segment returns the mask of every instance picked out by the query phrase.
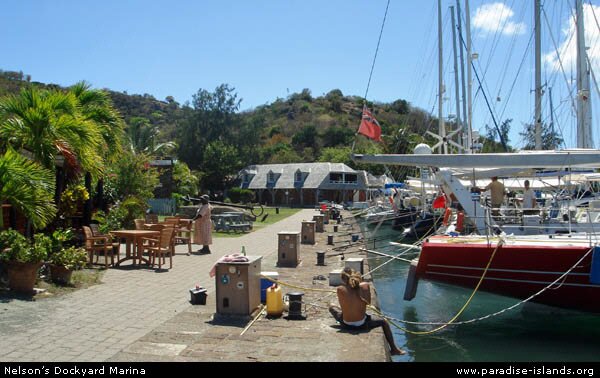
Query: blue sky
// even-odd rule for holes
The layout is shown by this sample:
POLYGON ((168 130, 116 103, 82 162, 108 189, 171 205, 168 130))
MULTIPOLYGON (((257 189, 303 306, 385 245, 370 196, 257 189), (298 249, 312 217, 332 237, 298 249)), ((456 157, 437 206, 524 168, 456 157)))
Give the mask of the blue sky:
MULTIPOLYGON (((0 15, 0 43, 4 52, 0 60, 0 70, 21 70, 37 81, 68 85, 84 79, 95 87, 140 94, 148 93, 161 100, 170 95, 182 104, 201 88, 212 90, 223 82, 235 87, 245 109, 268 103, 308 87, 316 97, 336 88, 348 95, 364 95, 387 0, 180 0, 171 2, 148 0, 108 0, 98 1, 54 0, 5 0, 0 15)), ((474 51, 480 55, 476 65, 498 121, 512 118, 511 145, 519 147, 518 131, 533 119, 533 47, 528 47, 533 28, 532 1, 518 0, 490 1, 471 0, 471 8, 474 51)), ((368 96, 369 100, 389 102, 400 98, 437 115, 437 1, 392 0, 368 96)), ((574 118, 570 106, 569 83, 572 77, 573 56, 566 44, 571 41, 568 32, 572 0, 544 0, 543 22, 544 80, 552 87, 555 123, 567 141, 567 146, 572 147, 574 118), (563 50, 563 71, 551 55, 556 49, 563 50)), ((444 44, 445 115, 455 114, 454 86, 449 8, 455 1, 443 0, 444 44)), ((594 15, 600 20, 600 0, 592 0, 593 7, 585 6, 589 53, 594 66, 600 63, 599 27, 594 15)), ((475 81, 473 128, 483 132, 485 124, 492 125, 490 114, 475 81)), ((600 128, 594 119, 595 146, 600 147, 600 128)), ((544 118, 549 122, 548 100, 546 96, 544 118)), ((600 103, 593 86, 593 102, 600 103)), ((594 115, 600 116, 600 108, 595 104, 594 115)))

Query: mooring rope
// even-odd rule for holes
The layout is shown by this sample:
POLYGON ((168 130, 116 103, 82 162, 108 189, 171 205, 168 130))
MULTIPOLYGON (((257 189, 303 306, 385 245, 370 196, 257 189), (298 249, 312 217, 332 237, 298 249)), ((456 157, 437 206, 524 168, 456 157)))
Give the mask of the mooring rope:
MULTIPOLYGON (((552 286, 561 280, 566 279, 567 275, 574 269, 595 249, 593 247, 569 269, 555 280, 539 291, 533 294, 529 297, 518 302, 508 307, 493 313, 480 317, 464 321, 454 322, 453 325, 459 325, 468 324, 488 319, 502 314, 508 311, 510 311, 523 304, 530 301, 549 289, 553 290, 552 286)), ((448 323, 432 322, 413 322, 395 318, 384 315, 379 312, 378 313, 386 319, 413 325, 443 325, 448 323)))
POLYGON ((372 310, 389 321, 393 325, 399 329, 407 333, 417 335, 425 335, 434 333, 439 331, 445 328, 453 323, 466 309, 474 297, 483 281, 495 256, 496 252, 499 250, 503 243, 502 239, 496 247, 492 253, 483 273, 478 283, 475 288, 466 302, 453 318, 439 327, 428 331, 412 331, 400 326, 390 319, 383 314, 380 310, 373 306, 369 304, 366 305, 372 310))

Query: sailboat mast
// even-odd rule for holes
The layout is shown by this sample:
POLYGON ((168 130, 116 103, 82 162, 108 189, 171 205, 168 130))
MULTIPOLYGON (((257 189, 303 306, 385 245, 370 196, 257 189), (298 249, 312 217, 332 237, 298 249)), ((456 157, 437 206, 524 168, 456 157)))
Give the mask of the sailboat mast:
POLYGON ((456 0, 458 25, 459 45, 460 56, 461 74, 462 100, 462 109, 463 139, 464 137, 463 144, 466 153, 472 153, 472 143, 470 129, 470 125, 468 124, 467 113, 466 89, 465 78, 464 55, 463 37, 462 28, 462 18, 461 13, 460 0, 456 0))
POLYGON ((584 21, 582 0, 576 0, 577 51, 577 134, 577 148, 593 148, 592 134, 591 129, 591 108, 589 67, 586 57, 584 21))
POLYGON ((540 18, 541 10, 541 0, 535 0, 535 8, 534 12, 535 24, 535 126, 535 150, 542 150, 541 121, 542 95, 541 72, 541 16, 540 18))
POLYGON ((467 37, 467 73, 468 93, 467 97, 468 115, 467 117, 468 121, 468 142, 471 151, 472 149, 473 140, 472 133, 472 77, 472 60, 473 58, 471 48, 471 32, 470 11, 469 0, 465 0, 466 31, 467 37))
MULTIPOLYGON (((454 6, 450 6, 451 18, 452 27, 453 49, 454 72, 455 82, 455 86, 456 118, 456 123, 458 128, 462 130, 462 124, 460 110, 460 98, 458 70, 457 51, 456 37, 455 18, 455 11, 454 6)), ((458 141, 462 140, 462 132, 458 135, 461 135, 461 139, 458 141)))
POLYGON ((444 91, 443 76, 443 51, 442 28, 442 17, 441 0, 438 0, 438 40, 439 78, 438 104, 439 130, 439 135, 443 140, 440 151, 444 154, 447 154, 447 143, 445 143, 446 134, 445 130, 445 126, 443 114, 443 100, 445 89, 444 91))

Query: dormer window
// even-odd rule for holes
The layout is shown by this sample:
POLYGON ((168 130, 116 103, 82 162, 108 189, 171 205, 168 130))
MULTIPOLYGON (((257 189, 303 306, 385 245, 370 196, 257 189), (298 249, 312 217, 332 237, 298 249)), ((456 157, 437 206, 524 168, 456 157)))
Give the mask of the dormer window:
POLYGON ((267 175, 267 182, 271 184, 273 184, 275 181, 275 173, 273 171, 269 171, 267 175))
POLYGON ((342 173, 336 173, 332 172, 329 176, 330 176, 330 183, 335 184, 341 184, 344 182, 342 173))
POLYGON ((248 182, 249 184, 250 179, 250 175, 248 174, 244 174, 243 177, 243 183, 247 184, 248 182))
POLYGON ((302 182, 303 178, 302 172, 299 170, 298 169, 295 173, 295 182, 298 183, 302 182))

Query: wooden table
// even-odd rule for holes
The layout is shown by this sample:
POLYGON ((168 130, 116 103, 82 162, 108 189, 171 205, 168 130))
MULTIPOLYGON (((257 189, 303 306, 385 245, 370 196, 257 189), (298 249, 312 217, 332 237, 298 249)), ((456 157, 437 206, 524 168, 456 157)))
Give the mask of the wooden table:
POLYGON ((147 264, 151 263, 148 260, 143 258, 143 243, 142 238, 147 237, 156 237, 160 236, 160 231, 150 230, 118 230, 116 231, 110 231, 111 234, 117 237, 126 239, 126 256, 122 259, 117 262, 116 265, 120 265, 124 261, 129 259, 133 259, 133 265, 136 265, 136 257, 140 262, 143 261, 147 264), (132 243, 134 248, 133 253, 131 249, 132 243))

